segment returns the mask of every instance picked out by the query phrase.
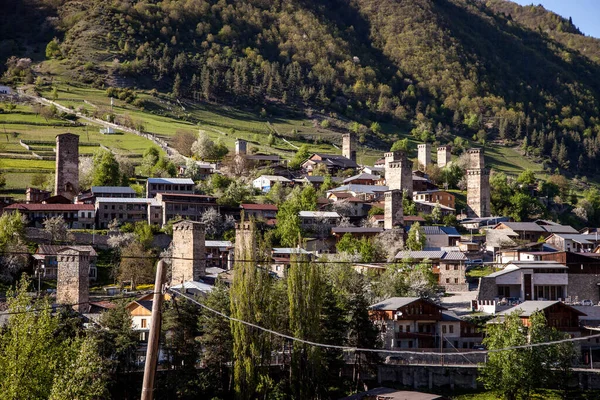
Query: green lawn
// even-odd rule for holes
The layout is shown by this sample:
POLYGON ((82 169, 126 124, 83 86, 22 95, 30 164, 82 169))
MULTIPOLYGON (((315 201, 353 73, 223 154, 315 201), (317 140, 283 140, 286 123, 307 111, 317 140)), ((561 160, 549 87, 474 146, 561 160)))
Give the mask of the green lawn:
POLYGON ((489 266, 478 266, 480 267, 475 267, 471 269, 466 272, 466 276, 472 278, 480 278, 489 275, 497 270, 497 269, 494 268, 489 266))

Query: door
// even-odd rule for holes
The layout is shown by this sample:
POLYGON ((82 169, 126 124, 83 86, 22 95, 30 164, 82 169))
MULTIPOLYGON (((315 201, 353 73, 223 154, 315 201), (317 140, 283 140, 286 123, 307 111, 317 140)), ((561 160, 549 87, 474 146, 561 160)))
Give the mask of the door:
POLYGON ((532 278, 531 274, 525 274, 524 277, 524 287, 525 301, 530 300, 532 300, 532 288, 531 281, 532 283, 532 278))

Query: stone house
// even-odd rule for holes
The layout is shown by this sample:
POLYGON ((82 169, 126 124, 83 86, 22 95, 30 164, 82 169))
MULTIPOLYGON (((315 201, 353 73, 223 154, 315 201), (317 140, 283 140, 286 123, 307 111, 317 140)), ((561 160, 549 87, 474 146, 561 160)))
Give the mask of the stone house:
POLYGON ((278 210, 278 206, 273 204, 254 204, 247 203, 239 205, 243 211, 246 218, 252 217, 256 219, 263 219, 267 220, 276 218, 278 210))
POLYGON ((163 226, 173 219, 179 217, 193 221, 200 221, 202 214, 210 209, 214 209, 219 213, 220 207, 216 202, 217 198, 212 196, 202 195, 171 193, 157 193, 155 197, 156 201, 161 205, 161 223, 163 226))
POLYGON ((52 245, 40 244, 33 257, 35 261, 34 270, 42 270, 42 279, 49 280, 53 280, 57 278, 58 274, 58 254, 64 249, 74 249, 74 250, 87 252, 89 256, 89 280, 97 280, 97 270, 96 263, 98 254, 92 246, 86 245, 75 245, 71 246, 59 245, 52 245))
POLYGON ((95 205, 87 204, 39 204, 33 203, 29 204, 15 203, 4 208, 2 211, 10 213, 18 211, 26 217, 29 225, 33 227, 42 228, 44 220, 54 217, 62 216, 69 229, 90 229, 94 226, 96 213, 95 205))
POLYGON ((150 224, 162 224, 162 204, 157 200, 153 198, 97 198, 95 206, 97 221, 97 226, 101 229, 106 229, 111 221, 115 219, 122 223, 135 223, 139 221, 144 221, 150 224))
POLYGON ((433 273, 437 276, 439 285, 447 291, 455 292, 468 291, 468 284, 466 280, 466 265, 467 257, 460 251, 433 250, 417 251, 410 251, 406 250, 398 253, 395 258, 399 261, 405 260, 420 261, 425 261, 430 262, 433 273))
POLYGON ((491 300, 514 299, 519 301, 542 300, 564 300, 569 294, 568 287, 569 281, 568 266, 552 261, 516 261, 507 265, 504 269, 484 277, 480 280, 478 300, 491 300))

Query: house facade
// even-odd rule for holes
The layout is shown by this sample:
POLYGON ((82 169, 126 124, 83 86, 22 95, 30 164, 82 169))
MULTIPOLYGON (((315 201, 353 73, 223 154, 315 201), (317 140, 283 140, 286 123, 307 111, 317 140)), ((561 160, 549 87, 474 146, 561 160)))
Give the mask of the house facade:
POLYGON ((106 229, 111 221, 115 219, 122 223, 135 223, 139 221, 144 221, 150 224, 162 224, 162 204, 155 199, 151 198, 97 198, 95 206, 96 211, 98 228, 102 229, 106 229))
POLYGON ((192 194, 194 194, 194 181, 189 178, 148 178, 146 188, 146 198, 153 198, 158 193, 192 194))

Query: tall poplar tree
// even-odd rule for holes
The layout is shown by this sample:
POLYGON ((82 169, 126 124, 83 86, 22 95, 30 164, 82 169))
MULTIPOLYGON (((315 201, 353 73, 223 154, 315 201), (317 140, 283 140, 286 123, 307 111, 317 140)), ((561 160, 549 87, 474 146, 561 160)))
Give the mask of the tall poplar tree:
MULTIPOLYGON (((251 222, 251 229, 241 234, 247 236, 242 241, 240 235, 235 238, 242 243, 236 243, 234 273, 233 284, 231 290, 231 316, 237 319, 263 326, 268 327, 270 322, 270 314, 266 312, 269 308, 272 279, 268 272, 258 267, 256 254, 257 242, 255 235, 255 226, 251 222)), ((231 326, 233 341, 234 380, 234 390, 237 398, 243 400, 256 398, 261 375, 261 367, 270 362, 270 337, 261 331, 239 322, 232 321, 231 326)))

